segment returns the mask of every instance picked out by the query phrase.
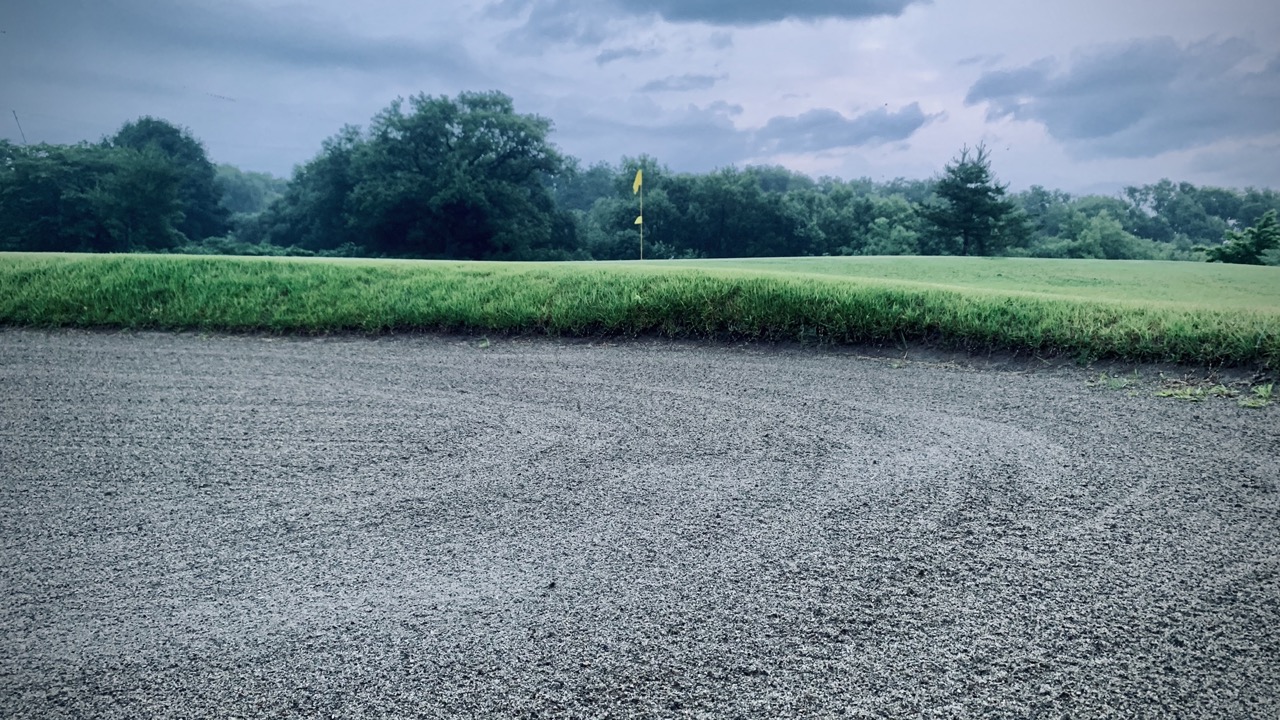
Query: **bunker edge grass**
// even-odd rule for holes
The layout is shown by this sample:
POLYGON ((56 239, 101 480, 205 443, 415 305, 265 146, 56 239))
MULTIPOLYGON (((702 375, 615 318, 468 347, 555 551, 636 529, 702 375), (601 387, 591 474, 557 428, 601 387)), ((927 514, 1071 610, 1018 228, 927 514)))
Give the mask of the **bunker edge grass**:
MULTIPOLYGON (((1201 287, 1202 301, 1173 303, 1148 300, 1059 296, 1009 289, 830 274, 776 272, 703 264, 635 263, 513 263, 0 253, 0 324, 16 326, 310 333, 428 331, 586 336, 653 336, 702 339, 894 344, 919 342, 968 351, 1002 350, 1078 357, 1280 368, 1280 308, 1217 306, 1201 287)), ((1047 261, 1036 261, 1035 272, 1044 274, 1047 261)), ((1221 266, 1212 269, 1217 283, 1223 279, 1221 266)), ((1189 272, 1179 264, 1170 263, 1171 271, 1189 272)))

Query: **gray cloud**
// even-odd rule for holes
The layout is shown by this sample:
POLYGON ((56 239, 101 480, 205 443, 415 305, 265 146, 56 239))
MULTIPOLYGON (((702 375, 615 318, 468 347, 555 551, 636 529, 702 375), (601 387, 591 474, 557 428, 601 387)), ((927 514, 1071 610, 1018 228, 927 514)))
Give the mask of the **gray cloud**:
POLYGON ((918 103, 912 103, 895 112, 881 108, 850 118, 832 109, 815 109, 794 117, 781 116, 772 118, 755 136, 762 151, 796 153, 811 152, 904 140, 937 116, 925 114, 918 103))
POLYGON ((0 47, 0 84, 8 107, 18 111, 33 142, 74 142, 113 133, 124 121, 145 115, 159 116, 192 129, 216 160, 235 162, 249 168, 285 172, 346 122, 362 122, 397 95, 415 91, 452 93, 462 89, 494 87, 497 83, 454 40, 360 34, 321 10, 266 6, 246 0, 205 3, 189 0, 158 3, 147 0, 64 0, 56 3, 20 2, 5 6, 0 47))
POLYGON ((791 0, 785 3, 774 0, 616 0, 618 7, 635 14, 655 12, 671 22, 703 22, 715 25, 754 25, 790 19, 814 20, 831 18, 862 19, 880 16, 898 16, 909 6, 925 0, 791 0))
POLYGON ((295 10, 262 8, 245 2, 197 3, 188 1, 157 3, 146 0, 68 0, 54 4, 31 4, 19 9, 14 36, 40 37, 39 56, 45 60, 55 59, 54 49, 64 50, 73 60, 102 49, 131 55, 155 58, 178 56, 212 56, 311 68, 343 68, 368 71, 409 68, 467 72, 472 68, 460 44, 424 43, 409 38, 359 37, 337 24, 318 22, 295 10), (27 35, 28 28, 38 29, 38 34, 27 35))
POLYGON ((719 50, 723 50, 733 46, 733 37, 731 33, 726 31, 718 31, 711 34, 709 41, 710 46, 714 49, 719 50))
POLYGON ((681 114, 654 122, 644 122, 645 113, 637 113, 632 121, 620 121, 582 112, 577 106, 567 105, 556 110, 558 135, 566 151, 589 161, 602 160, 613 161, 622 155, 651 154, 661 159, 676 158, 675 168, 681 171, 703 172, 781 153, 803 154, 849 147, 875 145, 904 140, 937 115, 926 115, 915 102, 893 113, 883 107, 849 119, 834 110, 814 110, 795 117, 775 117, 759 130, 741 129, 734 125, 733 118, 744 112, 741 106, 720 101, 701 108, 690 104, 681 114), (627 138, 624 146, 617 138, 627 138))
POLYGON ((587 161, 603 160, 613 162, 624 155, 650 154, 665 162, 675 159, 672 167, 682 172, 704 172, 736 164, 752 154, 751 133, 734 127, 732 117, 743 112, 740 106, 723 102, 715 102, 705 107, 689 106, 675 117, 669 117, 657 122, 645 122, 643 113, 634 114, 634 119, 626 121, 604 118, 574 105, 566 105, 556 112, 558 141, 566 151, 587 161))
POLYGON ((1204 41, 1183 47, 1168 37, 1142 40, 1097 49, 1078 57, 1065 70, 1055 60, 1045 59, 1020 68, 987 72, 971 87, 964 102, 968 105, 987 103, 989 119, 1011 118, 1042 123, 1051 135, 1080 156, 1151 157, 1169 151, 1206 145, 1223 139, 1255 137, 1275 132, 1280 114, 1280 59, 1272 59, 1261 71, 1249 71, 1244 61, 1256 58, 1256 50, 1243 40, 1204 41))
POLYGON ((607 40, 610 15, 603 6, 582 0, 503 0, 492 7, 492 12, 504 16, 514 16, 527 13, 523 25, 507 37, 507 45, 513 50, 538 53, 548 42, 595 46, 607 40))
POLYGON ((1240 186, 1280 187, 1280 143, 1250 143, 1237 147, 1217 150, 1213 152, 1201 152, 1192 158, 1189 167, 1192 171, 1209 174, 1214 182, 1240 186))
MULTIPOLYGON (((489 7, 492 15, 507 18, 525 16, 523 25, 507 39, 513 49, 535 51, 549 43, 568 43, 592 46, 602 44, 610 35, 609 29, 613 25, 658 17, 674 23, 697 22, 726 27, 759 25, 786 20, 857 19, 899 15, 913 4, 928 4, 932 0, 793 0, 786 2, 771 0, 500 0, 489 7)), ((731 36, 717 34, 712 41, 712 47, 723 49, 731 44, 731 36)))
POLYGON ((661 54, 659 50, 633 47, 622 47, 602 50, 595 58, 597 65, 603 65, 620 60, 631 59, 641 59, 653 57, 661 54))
POLYGON ((655 80, 647 83, 639 89, 643 92, 676 92, 707 89, 712 87, 725 76, 717 76, 697 74, 686 74, 678 76, 671 76, 659 80, 655 80))
POLYGON ((984 67, 989 67, 1003 59, 1003 55, 999 54, 978 54, 960 59, 955 64, 960 67, 974 65, 981 65, 984 67))
POLYGON ((971 105, 982 100, 993 101, 988 116, 993 118, 1017 112, 1017 98, 1028 89, 1046 84, 1053 68, 1053 61, 1041 60, 1028 66, 1011 70, 998 70, 985 73, 976 81, 967 94, 965 103, 971 105))

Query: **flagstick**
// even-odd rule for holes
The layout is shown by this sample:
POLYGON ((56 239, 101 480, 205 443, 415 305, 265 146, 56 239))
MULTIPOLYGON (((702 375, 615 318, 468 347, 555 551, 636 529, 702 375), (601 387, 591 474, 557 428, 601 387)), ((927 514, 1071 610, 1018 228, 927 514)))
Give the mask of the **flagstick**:
POLYGON ((641 221, 640 226, 640 260, 643 261, 644 235, 643 206, 643 196, 644 198, 643 184, 640 185, 640 217, 641 221))

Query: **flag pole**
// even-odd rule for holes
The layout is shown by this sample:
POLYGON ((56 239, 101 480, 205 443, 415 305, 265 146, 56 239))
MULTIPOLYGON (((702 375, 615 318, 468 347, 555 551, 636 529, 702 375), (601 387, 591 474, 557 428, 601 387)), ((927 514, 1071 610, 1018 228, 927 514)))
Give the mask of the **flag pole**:
POLYGON ((640 260, 643 260, 644 238, 643 207, 643 169, 639 168, 633 181, 633 194, 639 194, 640 200, 640 215, 636 217, 635 224, 640 226, 640 260))

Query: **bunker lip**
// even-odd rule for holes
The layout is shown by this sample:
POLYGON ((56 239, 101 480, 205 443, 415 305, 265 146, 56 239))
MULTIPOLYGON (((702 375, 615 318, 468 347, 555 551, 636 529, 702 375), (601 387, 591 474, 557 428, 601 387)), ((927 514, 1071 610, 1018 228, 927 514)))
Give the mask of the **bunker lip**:
MULTIPOLYGON (((0 253, 0 322, 29 327, 110 327, 160 330, 263 331, 322 335, 329 332, 462 331, 608 337, 654 336, 732 341, 743 339, 843 344, 912 343, 984 353, 992 349, 1065 354, 1072 358, 1113 357, 1137 362, 1162 361, 1275 369, 1280 359, 1280 336, 1271 268, 1224 268, 1184 263, 1104 264, 1061 260, 1020 263, 1012 286, 991 287, 976 265, 957 257, 953 268, 972 282, 957 285, 843 276, 837 271, 865 264, 853 258, 811 259, 833 273, 706 271, 663 264, 642 268, 564 263, 379 264, 129 255, 41 257, 0 253), (1112 288, 1109 295, 1093 297, 1039 293, 1034 287, 1083 274, 1112 288), (1200 290, 1170 299, 1169 288, 1182 285, 1182 279, 1200 290)), ((914 274, 940 271, 933 264, 898 259, 914 274)))
POLYGON ((321 337, 3 330, 0 341, 0 631, 0 715, 17 718, 259 715, 803 717, 839 712, 888 716, 1271 716, 1280 712, 1280 680, 1272 668, 1280 637, 1276 406, 1251 411, 1221 397, 1194 404, 1153 397, 1155 366, 1138 366, 1138 384, 1116 390, 1089 385, 1105 367, 955 356, 911 349, 906 359, 845 348, 419 335, 321 337))
POLYGON ((159 330, 106 327, 72 328, 32 328, 0 325, 0 339, 7 332, 35 332, 133 337, 143 338, 155 335, 202 338, 239 338, 278 341, 387 342, 434 342, 469 344, 481 350, 498 343, 515 347, 548 343, 568 347, 668 348, 756 354, 805 355, 879 361, 903 365, 944 366, 962 370, 1027 373, 1137 374, 1152 384, 1163 378, 1215 378, 1236 384, 1259 383, 1280 379, 1278 369, 1255 365, 1138 361, 1111 357, 1091 358, 1067 352, 990 348, 966 350, 940 343, 909 341, 902 343, 843 343, 745 339, 668 338, 657 335, 550 335, 544 332, 400 330, 379 332, 339 331, 317 333, 253 331, 159 330))

